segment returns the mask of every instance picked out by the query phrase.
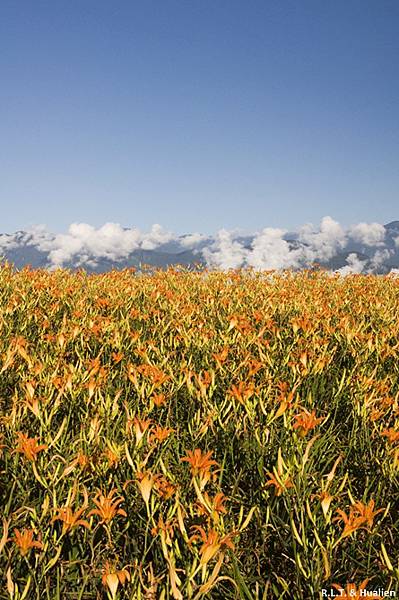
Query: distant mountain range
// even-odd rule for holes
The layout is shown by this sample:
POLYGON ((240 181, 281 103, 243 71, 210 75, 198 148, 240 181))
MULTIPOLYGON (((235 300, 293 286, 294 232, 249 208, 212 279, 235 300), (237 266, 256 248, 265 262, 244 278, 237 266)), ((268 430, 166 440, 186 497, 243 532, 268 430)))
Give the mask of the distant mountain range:
POLYGON ((146 237, 133 230, 110 224, 98 230, 85 226, 76 226, 67 234, 52 234, 41 228, 0 235, 0 260, 12 263, 17 270, 29 265, 33 268, 54 268, 58 266, 71 269, 82 268, 89 272, 101 273, 114 269, 133 267, 140 270, 144 264, 163 269, 172 265, 181 265, 194 268, 199 265, 215 268, 227 268, 243 266, 252 266, 256 268, 289 268, 298 269, 316 264, 333 271, 383 274, 399 268, 399 221, 393 221, 385 225, 362 223, 344 232, 337 223, 326 217, 319 230, 304 230, 288 233, 267 229, 255 235, 242 236, 223 231, 214 236, 202 236, 198 234, 179 236, 160 234, 158 229, 146 237))

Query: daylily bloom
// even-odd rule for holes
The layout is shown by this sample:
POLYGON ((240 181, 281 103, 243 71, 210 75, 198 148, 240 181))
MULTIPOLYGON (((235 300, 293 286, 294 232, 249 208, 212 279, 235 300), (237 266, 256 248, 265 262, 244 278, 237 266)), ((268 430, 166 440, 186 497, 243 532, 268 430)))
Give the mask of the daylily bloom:
POLYGON ((181 459, 182 463, 184 461, 188 462, 191 466, 191 472, 194 477, 199 476, 200 481, 200 485, 202 489, 207 484, 211 477, 216 478, 216 474, 211 472, 210 468, 214 465, 219 465, 215 460, 211 459, 212 451, 207 452, 206 454, 202 454, 202 450, 198 448, 193 451, 188 451, 187 456, 181 459))
POLYGON ((53 517, 52 522, 59 520, 63 522, 63 534, 68 532, 79 525, 85 527, 86 529, 90 529, 90 526, 87 520, 81 519, 80 518, 88 506, 88 497, 87 492, 88 491, 84 490, 84 498, 85 498, 83 506, 75 512, 73 512, 70 506, 61 507, 56 510, 56 515, 53 517))
POLYGON ((358 529, 368 529, 370 530, 373 524, 374 518, 377 514, 384 511, 386 509, 380 509, 376 511, 373 510, 374 506, 374 500, 370 500, 367 506, 358 500, 352 507, 351 505, 348 516, 343 510, 338 510, 336 511, 339 516, 334 519, 336 521, 344 521, 344 529, 341 537, 343 538, 348 536, 358 529))
POLYGON ((26 556, 30 549, 35 548, 39 549, 43 549, 43 545, 42 542, 33 540, 34 530, 24 528, 21 533, 18 529, 14 529, 14 540, 15 544, 19 549, 22 556, 26 556))
POLYGON ((145 433, 152 423, 152 419, 141 419, 135 416, 133 420, 128 420, 127 426, 129 430, 132 424, 134 428, 136 439, 136 446, 139 446, 145 433))
POLYGON ((167 500, 171 498, 175 493, 177 488, 164 476, 160 474, 156 474, 158 475, 154 475, 154 488, 157 493, 163 498, 167 500))
POLYGON ((150 399, 151 400, 154 402, 155 406, 159 407, 165 404, 166 402, 166 398, 165 394, 161 393, 157 393, 159 394, 153 394, 150 399))
POLYGON ((202 541, 203 543, 200 549, 201 558, 200 563, 203 564, 207 564, 220 550, 224 546, 234 550, 234 544, 231 540, 235 533, 231 533, 221 538, 218 533, 218 532, 212 529, 207 532, 205 532, 204 528, 200 526, 193 526, 191 529, 199 532, 199 534, 195 534, 190 537, 190 542, 198 540, 202 541))
POLYGON ((169 436, 174 430, 171 428, 162 428, 161 426, 157 425, 151 432, 149 436, 149 441, 155 443, 153 442, 157 442, 161 443, 166 440, 169 436))
POLYGON ((48 448, 47 444, 37 444, 37 438, 30 438, 25 434, 19 431, 18 435, 19 439, 19 444, 14 452, 23 453, 28 460, 35 461, 39 452, 48 448))
POLYGON ((213 353, 212 356, 219 365, 220 366, 225 362, 229 353, 229 348, 225 346, 220 353, 213 353))
POLYGON ((214 522, 218 523, 220 514, 226 514, 227 510, 224 505, 227 499, 222 492, 218 492, 212 499, 206 491, 203 495, 208 506, 207 506, 200 502, 196 502, 197 513, 206 517, 212 517, 214 522))
POLYGON ((106 497, 102 492, 98 492, 93 500, 93 501, 97 508, 92 510, 88 513, 88 517, 96 513, 101 519, 100 523, 107 523, 111 522, 114 517, 118 515, 125 516, 126 518, 127 514, 123 509, 117 507, 125 500, 121 497, 113 499, 113 497, 117 490, 113 488, 106 497))
POLYGON ((275 486, 275 490, 276 496, 281 496, 288 488, 292 488, 293 484, 287 474, 283 479, 282 474, 275 475, 273 472, 268 472, 265 474, 269 475, 269 479, 266 481, 265 486, 269 486, 271 485, 275 486))
POLYGON ((126 581, 130 581, 130 573, 126 568, 119 570, 112 566, 109 561, 106 561, 102 571, 102 583, 104 587, 108 587, 111 593, 111 597, 114 599, 116 595, 119 584, 124 585, 126 581))
POLYGON ((165 543, 170 546, 172 545, 172 540, 174 536, 174 529, 176 525, 176 520, 168 521, 164 522, 163 517, 160 515, 157 525, 151 529, 151 533, 154 537, 160 533, 165 538, 165 543))
MULTIPOLYGON (((348 583, 344 588, 338 584, 332 584, 332 587, 340 592, 339 598, 350 600, 360 600, 365 597, 365 592, 367 584, 370 579, 366 579, 358 587, 353 583, 348 583)), ((383 597, 382 596, 373 594, 372 598, 378 599, 383 597)))
POLYGON ((381 435, 387 437, 390 443, 392 444, 398 441, 399 441, 399 431, 398 431, 393 428, 389 428, 391 429, 386 429, 381 432, 381 435))
POLYGON ((314 409, 310 414, 306 409, 302 409, 304 411, 294 416, 295 422, 292 429, 298 429, 298 432, 301 437, 305 437, 308 433, 324 420, 324 417, 316 418, 314 409))
POLYGON ((324 516, 327 517, 327 516, 330 506, 331 503, 334 498, 327 490, 323 490, 321 493, 316 495, 315 497, 319 498, 324 516))
POLYGON ((212 465, 219 465, 216 461, 210 458, 214 452, 210 451, 203 455, 201 449, 197 448, 193 451, 188 451, 185 457, 181 459, 181 463, 185 461, 189 463, 191 467, 191 471, 193 475, 201 475, 205 473, 209 470, 212 465))
POLYGON ((112 354, 112 358, 115 363, 117 364, 123 359, 124 355, 123 353, 119 352, 113 352, 112 354))
POLYGON ((253 383, 248 383, 241 381, 236 385, 232 385, 232 386, 228 393, 238 401, 242 404, 246 404, 244 403, 251 398, 255 391, 255 387, 253 383))
POLYGON ((374 511, 375 502, 372 498, 367 505, 366 505, 359 501, 355 502, 353 506, 354 511, 358 514, 358 517, 364 519, 364 521, 369 529, 373 526, 374 517, 385 510, 384 508, 374 511))
POLYGON ((148 472, 137 472, 137 478, 136 482, 138 486, 142 496, 146 504, 148 504, 152 489, 154 485, 154 480, 155 482, 154 476, 151 472, 147 471, 148 472))

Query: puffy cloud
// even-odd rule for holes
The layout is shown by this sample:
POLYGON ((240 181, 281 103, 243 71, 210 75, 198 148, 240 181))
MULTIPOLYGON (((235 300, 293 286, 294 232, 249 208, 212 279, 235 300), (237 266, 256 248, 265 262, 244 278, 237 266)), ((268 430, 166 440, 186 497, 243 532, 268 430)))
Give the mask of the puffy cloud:
POLYGON ((234 234, 224 229, 223 229, 218 232, 214 243, 204 249, 202 253, 209 267, 225 270, 238 268, 244 266, 248 252, 241 243, 238 242, 233 239, 234 234))
POLYGON ((385 237, 386 233, 384 226, 378 223, 371 223, 369 224, 362 222, 358 224, 351 227, 348 232, 350 237, 356 241, 361 243, 367 246, 379 246, 384 244, 385 237))
POLYGON ((3 251, 11 250, 18 247, 20 244, 15 238, 14 236, 6 234, 1 234, 0 237, 0 253, 3 251))
POLYGON ((140 246, 141 234, 137 229, 124 229, 119 224, 108 223, 97 229, 90 225, 83 223, 73 223, 69 228, 67 234, 56 234, 52 240, 39 241, 37 245, 39 249, 49 252, 49 260, 52 266, 62 266, 78 259, 79 264, 85 264, 85 254, 92 260, 98 258, 105 258, 113 260, 120 260, 140 246))
POLYGON ((159 245, 171 241, 175 236, 171 233, 164 230, 160 224, 154 224, 148 234, 143 234, 141 238, 141 248, 148 250, 156 249, 159 245))
POLYGON ((309 266, 314 262, 325 263, 345 250, 350 253, 346 265, 338 270, 341 274, 390 270, 390 260, 395 253, 392 247, 395 243, 399 248, 399 238, 386 234, 384 227, 377 223, 360 223, 344 230, 340 224, 327 216, 322 219, 319 226, 305 225, 289 241, 287 232, 281 229, 265 228, 252 236, 240 237, 237 231, 222 229, 213 237, 197 233, 179 236, 167 231, 156 223, 149 231, 143 232, 136 228, 125 228, 116 223, 107 223, 98 228, 85 223, 72 223, 66 233, 54 234, 48 231, 45 226, 37 226, 9 235, 0 235, 0 256, 25 246, 33 246, 47 255, 49 269, 70 265, 95 267, 103 258, 115 262, 125 260, 136 250, 153 250, 161 246, 162 252, 168 252, 168 243, 173 252, 190 250, 205 262, 210 268, 224 270, 232 268, 249 267, 260 270, 296 269, 309 266), (367 246, 367 260, 359 259, 355 252, 358 245, 367 246))
POLYGON ((151 250, 164 243, 173 239, 173 235, 165 230, 158 224, 153 225, 150 232, 143 234, 137 228, 130 229, 121 227, 121 225, 114 223, 108 223, 97 229, 90 225, 83 223, 72 223, 69 228, 67 234, 58 234, 49 239, 48 237, 42 239, 36 238, 35 242, 38 248, 49 253, 49 261, 53 267, 61 266, 73 262, 82 265, 87 264, 88 260, 93 261, 97 259, 104 258, 115 261, 121 260, 128 257, 130 253, 139 248, 151 250))
POLYGON ((361 274, 364 270, 366 265, 365 261, 360 260, 356 253, 350 253, 346 259, 347 265, 336 271, 342 275, 355 274, 353 273, 361 274))
POLYGON ((370 261, 370 272, 373 272, 383 266, 392 255, 392 250, 386 248, 384 249, 377 249, 370 261))
POLYGON ((327 261, 333 257, 338 251, 343 249, 347 242, 347 236, 345 232, 338 222, 334 221, 331 217, 327 216, 322 219, 319 229, 315 229, 311 224, 303 226, 300 230, 298 238, 305 246, 305 254, 307 262, 323 261, 327 261))
POLYGON ((189 234, 184 236, 184 237, 179 238, 179 241, 182 246, 189 249, 194 248, 199 244, 208 238, 204 234, 198 233, 192 233, 194 234, 189 234))
POLYGON ((291 249, 289 243, 283 239, 284 230, 271 228, 266 228, 253 239, 251 251, 247 255, 246 259, 247 265, 253 267, 257 270, 275 270, 280 269, 295 268, 299 267, 303 252, 299 249, 291 249))

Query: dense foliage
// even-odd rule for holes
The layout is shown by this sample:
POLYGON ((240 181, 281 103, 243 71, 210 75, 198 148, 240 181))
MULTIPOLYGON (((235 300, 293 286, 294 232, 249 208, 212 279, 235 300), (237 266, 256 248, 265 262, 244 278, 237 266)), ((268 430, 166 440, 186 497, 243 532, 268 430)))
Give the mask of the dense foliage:
POLYGON ((0 598, 65 599, 123 598, 128 599, 318 599, 322 588, 351 584, 358 598, 362 586, 396 591, 399 579, 398 547, 399 391, 399 280, 391 276, 333 276, 322 272, 282 273, 191 273, 174 270, 138 275, 130 270, 90 276, 83 272, 14 270, 6 265, 0 270, 0 505, 2 513, 0 536, 0 598))

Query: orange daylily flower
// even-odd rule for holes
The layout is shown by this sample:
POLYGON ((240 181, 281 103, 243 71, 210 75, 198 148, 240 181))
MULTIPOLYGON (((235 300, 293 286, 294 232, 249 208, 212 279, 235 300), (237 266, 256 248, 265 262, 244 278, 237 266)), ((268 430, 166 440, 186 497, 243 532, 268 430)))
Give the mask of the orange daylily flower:
MULTIPOLYGON (((338 584, 332 584, 332 587, 340 592, 339 598, 349 600, 360 600, 365 597, 365 592, 367 584, 370 579, 366 579, 358 587, 353 583, 348 583, 344 588, 338 584)), ((382 596, 373 594, 372 598, 381 599, 382 596)))
POLYGON ((222 492, 218 492, 212 499, 206 491, 203 495, 208 506, 207 506, 200 502, 196 502, 197 513, 206 517, 212 517, 214 522, 218 523, 220 514, 226 514, 227 510, 224 504, 226 503, 227 499, 222 492))
POLYGON ((141 419, 135 416, 133 420, 128 419, 127 426, 129 430, 132 424, 134 428, 136 439, 136 446, 140 445, 145 434, 148 429, 152 423, 152 419, 141 419))
POLYGON ((154 428, 153 428, 149 436, 149 441, 153 443, 157 442, 161 443, 166 440, 169 436, 174 430, 171 428, 162 428, 162 427, 158 425, 154 428))
POLYGON ((176 524, 175 520, 168 521, 165 523, 162 516, 160 516, 157 525, 151 529, 151 533, 154 537, 160 533, 164 537, 166 545, 172 546, 172 540, 174 536, 174 531, 176 524))
POLYGON ((193 476, 199 475, 202 478, 207 476, 210 472, 210 467, 214 465, 219 465, 216 461, 210 458, 214 452, 210 451, 204 454, 202 453, 201 449, 197 448, 193 451, 188 451, 186 456, 180 460, 183 462, 188 462, 191 467, 191 472, 193 476))
POLYGON ((58 520, 63 522, 63 528, 62 533, 64 534, 70 531, 74 528, 80 525, 86 528, 86 529, 90 529, 90 525, 87 520, 81 519, 80 518, 88 506, 88 497, 87 492, 88 491, 84 490, 84 503, 82 507, 75 512, 73 512, 70 506, 61 507, 56 510, 56 515, 52 518, 52 523, 58 520))
POLYGON ((166 398, 165 394, 161 393, 157 393, 159 394, 153 394, 150 399, 151 400, 154 402, 155 406, 159 407, 165 404, 166 402, 166 398))
POLYGON ((201 555, 200 564, 206 564, 214 557, 215 557, 224 546, 234 550, 234 544, 230 539, 236 534, 233 532, 221 538, 216 530, 212 529, 207 532, 206 533, 203 527, 197 525, 190 528, 199 532, 199 534, 195 534, 190 537, 190 543, 197 540, 202 541, 203 543, 199 551, 201 555))
POLYGON ((314 409, 310 414, 305 408, 302 412, 294 416, 295 422, 292 429, 298 429, 299 437, 304 437, 313 429, 326 418, 322 417, 316 418, 314 409))
POLYGON ((18 432, 19 444, 14 452, 23 453, 26 458, 31 461, 36 461, 37 456, 39 452, 48 448, 47 444, 37 444, 37 438, 30 438, 25 434, 21 432, 18 432))
POLYGON ((171 498, 175 493, 177 488, 167 478, 160 474, 154 476, 154 488, 161 497, 166 500, 171 498))
POLYGON ((110 523, 115 516, 119 515, 127 517, 127 513, 122 509, 117 507, 125 500, 121 497, 113 499, 113 497, 117 490, 113 488, 106 497, 102 492, 98 492, 93 500, 93 501, 97 508, 92 510, 88 513, 88 517, 96 513, 101 519, 100 523, 110 523))
POLYGON ((63 476, 67 476, 69 474, 78 466, 83 470, 90 466, 90 457, 85 454, 81 452, 79 452, 74 460, 64 469, 63 476))
POLYGON ((34 548, 41 549, 44 547, 41 541, 34 541, 33 538, 34 534, 34 530, 30 529, 24 528, 21 533, 18 529, 14 529, 14 544, 18 547, 20 552, 22 556, 26 556, 30 549, 34 548))
POLYGON ((366 529, 370 530, 373 524, 374 518, 377 514, 384 511, 386 509, 380 509, 374 512, 374 500, 370 500, 370 502, 366 505, 359 501, 355 502, 352 507, 351 505, 348 516, 343 510, 338 510, 336 511, 339 516, 334 519, 334 521, 344 521, 344 528, 341 537, 344 538, 350 535, 359 529, 366 529))
POLYGON ((353 508, 356 512, 360 518, 364 519, 364 521, 369 529, 373 526, 374 518, 378 513, 384 512, 384 508, 374 511, 375 502, 372 498, 367 505, 366 505, 359 501, 355 502, 353 508))
POLYGON ((107 459, 109 468, 114 468, 119 464, 121 457, 120 453, 116 450, 109 447, 104 453, 104 455, 107 459))
POLYGON ((315 497, 319 498, 324 516, 327 517, 327 516, 330 506, 331 503, 334 498, 327 490, 323 490, 321 493, 314 496, 315 497))
POLYGON ((279 392, 277 399, 280 405, 275 415, 275 419, 280 416, 286 412, 286 410, 290 409, 296 404, 295 399, 295 395, 298 384, 294 385, 290 392, 289 389, 289 384, 286 382, 278 382, 277 385, 279 392))
POLYGON ((398 441, 399 441, 399 431, 398 431, 393 428, 389 428, 391 429, 386 429, 381 432, 381 435, 387 437, 389 442, 392 444, 398 441))
POLYGON ((137 472, 137 478, 136 482, 138 486, 142 496, 146 504, 148 504, 152 489, 154 485, 154 480, 155 482, 154 476, 151 472, 147 471, 148 472, 137 472))
POLYGON ((341 537, 344 538, 354 533, 357 529, 362 528, 364 524, 364 520, 361 518, 359 519, 355 514, 351 508, 348 516, 343 510, 338 509, 336 512, 339 516, 332 520, 337 521, 344 521, 344 528, 341 537))
POLYGON ((115 364, 118 364, 123 359, 124 355, 122 352, 113 352, 112 354, 112 358, 115 364))
POLYGON ((213 353, 212 356, 219 365, 220 366, 224 365, 223 364, 226 360, 228 356, 229 352, 229 348, 225 346, 220 353, 213 353))
POLYGON ((102 584, 110 590, 112 599, 116 597, 117 590, 119 586, 119 584, 124 585, 126 581, 130 581, 130 575, 129 571, 125 568, 120 570, 115 569, 108 560, 106 562, 102 570, 102 584))
POLYGON ((255 391, 255 387, 253 383, 248 383, 240 381, 238 385, 232 385, 228 393, 238 401, 242 404, 246 404, 244 403, 251 398, 255 391))
POLYGON ((282 474, 275 474, 271 472, 267 472, 266 474, 269 475, 269 479, 266 481, 265 485, 266 487, 271 485, 275 486, 275 490, 276 496, 280 496, 288 489, 293 487, 293 484, 288 476, 282 479, 282 474))

